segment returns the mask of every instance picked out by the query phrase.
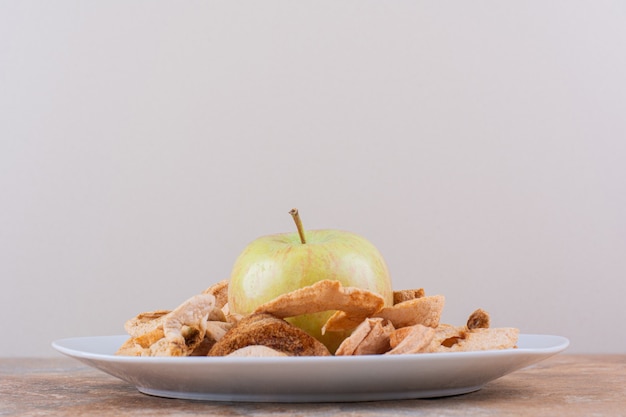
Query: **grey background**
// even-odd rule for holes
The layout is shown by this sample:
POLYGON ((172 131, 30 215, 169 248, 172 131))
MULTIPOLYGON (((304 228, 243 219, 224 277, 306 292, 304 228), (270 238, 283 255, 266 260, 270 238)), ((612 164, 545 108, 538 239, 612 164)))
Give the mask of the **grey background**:
POLYGON ((495 326, 518 326, 523 333, 559 334, 571 338, 570 352, 626 352, 624 299, 626 267, 626 141, 626 5, 618 1, 320 1, 0 1, 0 306, 1 356, 55 355, 49 343, 61 337, 123 334, 123 321, 141 311, 172 307, 228 275, 235 259, 248 242, 261 235, 294 230, 288 209, 299 207, 306 228, 338 228, 356 232, 370 239, 385 256, 396 288, 424 287, 427 293, 447 296, 444 321, 460 325, 477 306, 490 311, 495 326))

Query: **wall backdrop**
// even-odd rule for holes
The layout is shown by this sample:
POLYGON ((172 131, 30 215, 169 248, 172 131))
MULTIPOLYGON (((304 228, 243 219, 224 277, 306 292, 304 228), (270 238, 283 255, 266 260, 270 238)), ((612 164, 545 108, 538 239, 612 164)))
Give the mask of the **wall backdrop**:
POLYGON ((171 308, 215 282, 228 277, 234 260, 245 245, 258 236, 295 230, 288 211, 298 206, 306 228, 344 228, 369 238, 385 256, 396 289, 424 287, 428 294, 445 294, 444 322, 461 325, 478 306, 491 313, 494 326, 518 326, 522 333, 558 334, 571 339, 570 353, 626 352, 624 293, 626 281, 626 3, 618 1, 453 1, 433 2, 396 0, 136 1, 0 1, 0 356, 56 356, 49 343, 62 337, 122 334, 124 321, 142 311, 171 308))

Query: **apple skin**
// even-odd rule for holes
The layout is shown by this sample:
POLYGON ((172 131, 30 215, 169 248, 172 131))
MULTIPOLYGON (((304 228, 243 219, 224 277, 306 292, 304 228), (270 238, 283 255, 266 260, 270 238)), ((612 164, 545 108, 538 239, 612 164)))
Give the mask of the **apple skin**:
MULTIPOLYGON (((340 281, 343 286, 351 286, 369 290, 383 296, 386 306, 393 305, 393 294, 390 276, 384 259, 374 245, 364 238, 351 232, 327 229, 306 231, 306 243, 301 243, 298 233, 288 233, 263 236, 251 242, 237 258, 230 277, 228 297, 229 308, 233 313, 250 314, 260 305, 281 295, 326 279, 340 281)), ((320 340, 333 353, 350 332, 328 332, 322 336, 321 329, 333 311, 298 316, 287 320, 320 340)))

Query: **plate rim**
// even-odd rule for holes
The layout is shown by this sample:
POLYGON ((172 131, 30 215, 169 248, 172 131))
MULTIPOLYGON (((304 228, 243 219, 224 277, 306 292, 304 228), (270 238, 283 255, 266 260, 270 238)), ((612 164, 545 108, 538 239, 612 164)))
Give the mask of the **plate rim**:
POLYGON ((127 356, 86 351, 64 346, 68 342, 92 339, 111 339, 116 338, 127 339, 131 336, 118 334, 114 335, 84 336, 60 338, 52 342, 51 346, 59 352, 68 356, 78 358, 135 362, 139 360, 146 362, 167 363, 186 362, 184 363, 198 362, 202 363, 209 362, 253 362, 258 361, 282 363, 286 362, 329 361, 358 361, 385 358, 385 360, 396 360, 396 358, 446 358, 476 356, 476 357, 492 355, 541 354, 558 353, 563 351, 569 347, 570 342, 567 337, 549 334, 520 334, 518 339, 547 338, 555 338, 555 344, 545 347, 519 347, 508 349, 499 349, 459 352, 443 352, 390 355, 312 356, 262 357, 212 357, 204 356, 182 357, 152 356, 154 357, 127 356))

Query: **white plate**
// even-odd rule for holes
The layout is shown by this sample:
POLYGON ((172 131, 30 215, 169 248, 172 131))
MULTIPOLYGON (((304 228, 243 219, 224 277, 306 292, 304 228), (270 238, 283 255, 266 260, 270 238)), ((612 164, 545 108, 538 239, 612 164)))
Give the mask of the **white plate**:
POLYGON ((113 355, 129 336, 107 336, 72 338, 55 341, 53 347, 64 354, 134 385, 140 392, 161 397, 224 401, 284 402, 319 402, 364 401, 437 397, 467 393, 478 390, 487 382, 547 358, 564 350, 569 344, 568 339, 558 336, 521 334, 517 349, 471 352, 333 357, 268 357, 264 358, 192 357, 134 357, 113 355))

